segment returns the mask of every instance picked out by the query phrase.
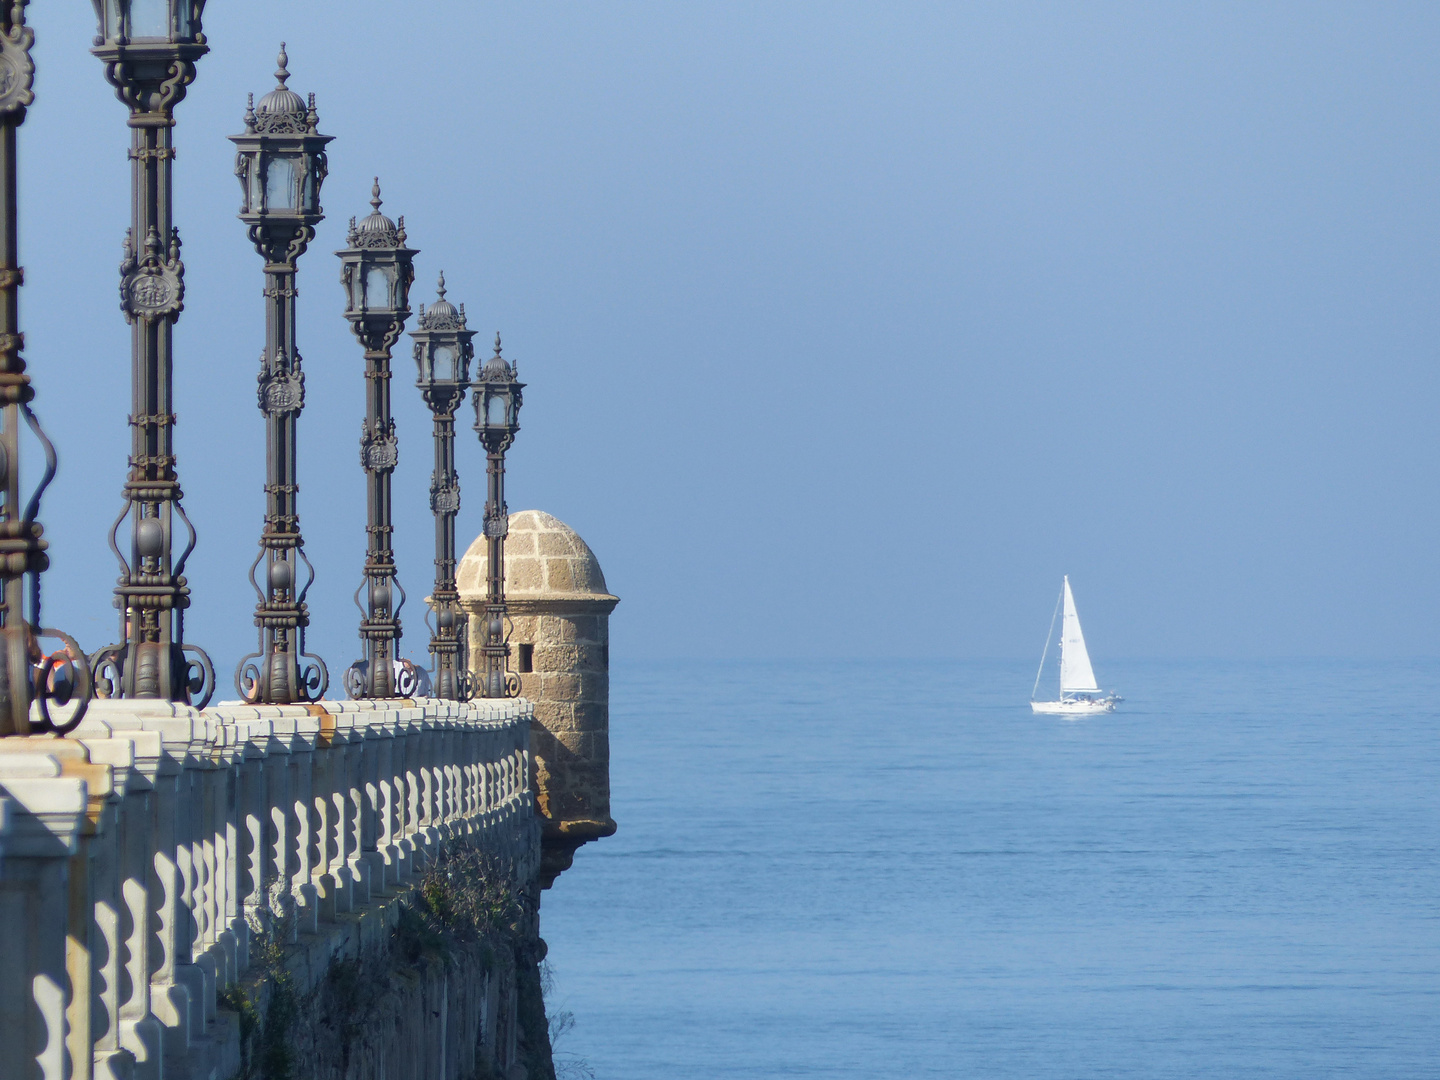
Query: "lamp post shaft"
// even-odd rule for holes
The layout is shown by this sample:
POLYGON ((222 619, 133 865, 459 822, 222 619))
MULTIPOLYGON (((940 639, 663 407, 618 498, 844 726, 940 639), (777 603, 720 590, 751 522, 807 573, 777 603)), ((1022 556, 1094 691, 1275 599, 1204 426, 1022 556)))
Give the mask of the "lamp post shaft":
POLYGON ((23 20, 27 0, 19 0, 0 11, 0 62, 9 77, 0 91, 0 486, 0 655, 0 736, 24 735, 47 730, 66 732, 78 724, 89 702, 91 684, 83 653, 67 634, 39 628, 40 575, 48 566, 47 544, 36 518, 40 498, 55 472, 55 453, 29 406, 35 394, 21 354, 24 339, 19 330, 19 288, 24 278, 19 262, 17 176, 17 131, 33 98, 30 50, 34 36, 23 20), (26 501, 22 486, 20 430, 24 422, 43 444, 47 467, 37 491, 26 501), (51 720, 48 701, 76 697, 80 700, 66 723, 51 720), (42 658, 37 644, 40 637, 59 637, 67 647, 53 659, 42 658), (68 682, 66 690, 57 694, 52 675, 68 682), (40 716, 31 718, 31 705, 38 700, 40 716))
POLYGON ((104 61, 106 76, 130 111, 132 214, 121 266, 121 308, 132 327, 132 444, 128 476, 122 490, 125 504, 111 531, 111 546, 122 568, 115 592, 121 642, 99 650, 93 658, 101 696, 165 699, 206 705, 214 689, 214 670, 205 651, 184 642, 184 613, 191 600, 183 569, 196 541, 195 531, 183 509, 174 448, 173 365, 173 327, 183 307, 183 268, 178 230, 174 226, 172 181, 174 108, 195 76, 195 62, 207 49, 203 42, 188 44, 129 45, 112 41, 92 50, 104 61), (187 534, 178 557, 173 550, 177 524, 187 534), (121 552, 127 519, 129 558, 121 552))
POLYGON ((455 518, 459 507, 459 484, 454 455, 455 433, 454 409, 446 413, 437 412, 434 417, 435 468, 432 480, 431 497, 435 518, 435 581, 431 603, 437 615, 436 629, 432 635, 430 650, 435 658, 435 696, 451 700, 466 700, 469 696, 469 678, 464 656, 467 637, 465 618, 459 609, 459 596, 456 580, 455 518))
POLYGON ((4 653, 0 669, 0 735, 28 735, 30 702, 28 642, 23 614, 25 572, 39 568, 46 558, 38 528, 29 536, 16 509, 20 506, 19 429, 21 405, 32 395, 25 362, 20 355, 21 341, 18 326, 18 292, 21 276, 18 260, 16 178, 16 115, 12 112, 0 115, 0 199, 4 202, 0 220, 0 403, 0 452, 5 463, 3 520, 0 524, 0 548, 6 557, 0 561, 0 579, 3 583, 3 599, 0 603, 0 621, 4 653))
POLYGON ((382 349, 366 349, 365 360, 367 417, 362 433, 362 460, 367 476, 367 555, 364 572, 370 585, 360 634, 365 643, 367 697, 386 698, 396 695, 392 666, 402 632, 393 597, 394 589, 398 588, 392 546, 393 525, 391 495, 392 473, 398 458, 390 407, 391 351, 389 345, 382 349), (374 452, 388 446, 389 452, 374 452))
POLYGON ((508 509, 504 499, 505 451, 492 449, 487 452, 487 500, 485 508, 488 571, 485 616, 485 643, 481 651, 484 660, 481 695, 492 698, 513 696, 507 682, 507 662, 509 653, 504 624, 508 616, 504 593, 505 566, 504 561, 505 538, 508 531, 508 509))
POLYGON ((0 449, 5 463, 3 520, 0 524, 0 548, 3 552, 3 603, 0 607, 4 654, 0 672, 0 735, 30 734, 30 663, 27 627, 24 617, 24 574, 42 569, 47 559, 39 528, 27 529, 18 509, 21 503, 19 426, 22 406, 34 395, 20 350, 22 343, 18 326, 18 290, 23 275, 18 260, 18 224, 16 174, 16 130, 24 115, 24 107, 0 115, 0 197, 3 201, 3 218, 0 222, 0 355, 0 426, 0 449))
MULTIPOLYGON (((263 700, 280 704, 300 699, 298 641, 299 631, 309 623, 305 606, 294 601, 298 576, 294 556, 302 554, 297 500, 296 428, 301 402, 286 403, 286 407, 261 399, 266 422, 266 518, 261 540, 265 562, 265 590, 255 617, 264 637, 262 658, 266 663, 263 700)), ((270 385, 300 377, 300 358, 295 346, 295 264, 267 264, 265 268, 266 351, 261 380, 270 385)))
POLYGON ((304 552, 298 511, 297 424, 303 405, 304 374, 296 342, 296 268, 294 260, 265 263, 266 348, 262 358, 257 399, 266 422, 265 520, 260 541, 261 549, 251 569, 251 580, 259 598, 254 619, 260 630, 260 653, 242 659, 236 675, 236 687, 246 700, 278 704, 319 700, 329 684, 324 661, 305 652, 305 631, 309 624, 305 595, 315 574, 304 552), (263 562, 260 581, 254 577, 263 562), (301 584, 301 563, 306 574, 301 584))

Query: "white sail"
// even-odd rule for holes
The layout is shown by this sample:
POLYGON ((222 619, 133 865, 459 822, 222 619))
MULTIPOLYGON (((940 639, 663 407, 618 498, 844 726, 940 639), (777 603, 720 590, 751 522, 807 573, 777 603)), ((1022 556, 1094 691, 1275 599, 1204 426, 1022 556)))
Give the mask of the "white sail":
POLYGON ((1062 694, 1074 692, 1093 692, 1099 689, 1088 654, 1067 575, 1063 587, 1063 617, 1061 639, 1061 669, 1060 686, 1062 694))

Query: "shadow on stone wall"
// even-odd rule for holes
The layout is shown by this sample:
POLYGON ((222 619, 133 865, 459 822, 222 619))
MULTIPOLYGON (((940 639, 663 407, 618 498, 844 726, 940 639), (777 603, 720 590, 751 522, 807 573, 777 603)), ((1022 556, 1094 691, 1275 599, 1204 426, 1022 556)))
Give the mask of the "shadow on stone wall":
MULTIPOLYGON (((529 509, 510 515, 505 562, 506 598, 513 625, 510 632, 511 668, 519 674, 522 695, 535 705, 531 736, 531 782, 542 821, 541 885, 545 889, 572 863, 575 851, 585 842, 614 834, 617 827, 610 813, 608 717, 608 617, 620 599, 609 593, 599 563, 590 548, 573 530, 549 514, 529 509)), ((462 608, 470 613, 471 663, 478 662, 483 644, 482 618, 489 565, 484 536, 474 541, 458 565, 457 578, 462 608)))

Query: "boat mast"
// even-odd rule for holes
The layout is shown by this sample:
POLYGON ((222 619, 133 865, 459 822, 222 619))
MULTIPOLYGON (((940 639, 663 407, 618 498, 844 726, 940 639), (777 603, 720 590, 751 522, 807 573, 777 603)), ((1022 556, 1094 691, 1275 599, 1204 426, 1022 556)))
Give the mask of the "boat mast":
MULTIPOLYGON (((1059 654, 1059 669, 1058 676, 1059 688, 1056 700, 1065 701, 1064 680, 1064 673, 1065 637, 1064 626, 1062 622, 1062 631, 1058 648, 1059 654)), ((1065 593, 1068 587, 1068 574, 1062 576, 1062 588, 1060 598, 1057 604, 1063 604, 1065 593)))
MULTIPOLYGON (((1043 673, 1044 664, 1048 656, 1048 649, 1049 643, 1053 636, 1055 625, 1063 598, 1063 584, 1061 593, 1057 600, 1057 604, 1052 617, 1050 628, 1047 634, 1040 664, 1032 693, 1031 702, 1035 701, 1038 690, 1038 685, 1043 673)), ((1063 640, 1060 646, 1063 650, 1063 640)))

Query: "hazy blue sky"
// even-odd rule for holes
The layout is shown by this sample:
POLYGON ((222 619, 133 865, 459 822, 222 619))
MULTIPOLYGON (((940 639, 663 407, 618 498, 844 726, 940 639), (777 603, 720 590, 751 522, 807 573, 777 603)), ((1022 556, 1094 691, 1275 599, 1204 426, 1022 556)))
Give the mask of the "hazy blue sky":
MULTIPOLYGON (((388 212, 405 214, 417 260, 417 303, 441 268, 484 339, 498 327, 529 388, 511 469, 510 506, 552 511, 588 538, 622 602, 612 622, 617 656, 1037 656, 1062 572, 1071 574, 1101 674, 1106 656, 1436 653, 1439 204, 1440 8, 1432 4, 486 3, 211 1, 204 18, 212 49, 178 114, 176 178, 189 293, 177 334, 178 446, 187 507, 199 530, 189 637, 212 652, 222 684, 254 640, 247 571, 262 520, 262 423, 253 392, 262 337, 261 266, 240 225, 229 135, 240 131, 246 92, 270 89, 278 40, 288 42, 293 89, 315 93, 331 147, 325 223, 301 266, 301 340, 310 393, 301 426, 302 523, 316 568, 313 641, 336 673, 358 655, 352 594, 363 555, 362 358, 342 318, 336 249, 379 172, 388 212)), ((46 614, 92 649, 112 639, 114 563, 106 548, 127 455, 129 334, 117 307, 117 266, 129 209, 126 119, 92 56, 89 4, 34 3, 38 95, 22 134, 22 317, 43 416, 62 453, 62 472, 43 513, 55 547, 46 614)), ((429 418, 413 387, 407 338, 395 361, 402 458, 396 484, 409 653, 425 655, 419 604, 431 575, 429 418)), ((477 532, 484 492, 479 447, 464 428, 462 535, 477 532)))

